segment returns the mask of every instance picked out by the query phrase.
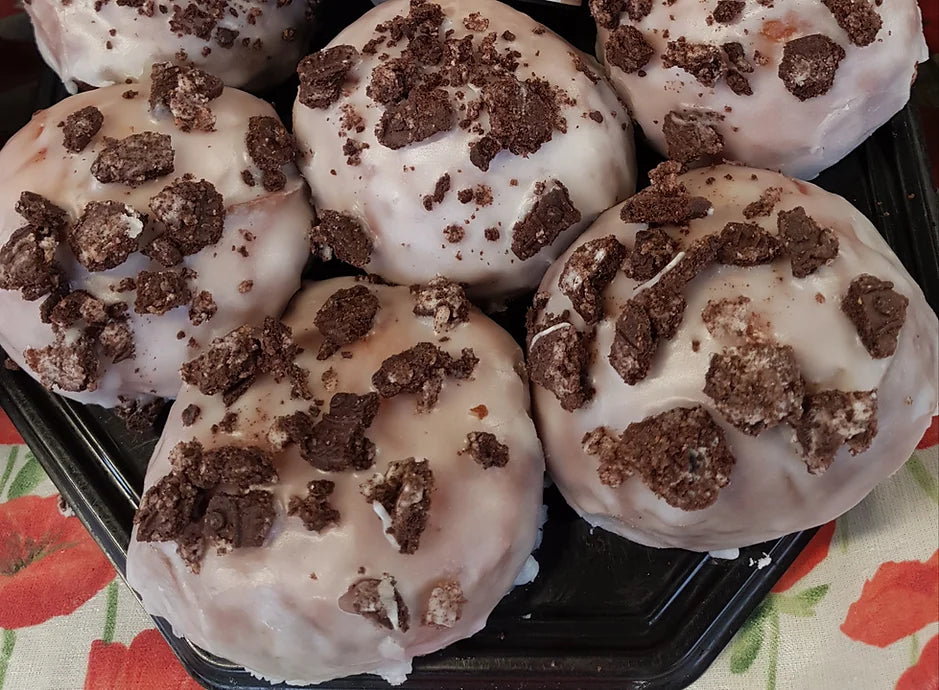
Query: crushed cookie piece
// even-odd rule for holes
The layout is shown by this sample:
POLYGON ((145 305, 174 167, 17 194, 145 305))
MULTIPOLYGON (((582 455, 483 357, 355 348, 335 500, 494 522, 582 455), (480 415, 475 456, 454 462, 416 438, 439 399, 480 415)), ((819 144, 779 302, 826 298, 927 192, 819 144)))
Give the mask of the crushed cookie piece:
POLYGON ((438 204, 442 202, 450 188, 451 182, 450 174, 444 174, 436 182, 433 194, 424 196, 422 202, 426 211, 431 211, 434 204, 438 204))
POLYGON ((151 69, 151 90, 149 102, 151 112, 158 116, 168 113, 174 118, 175 125, 185 132, 196 130, 209 132, 214 130, 215 116, 208 104, 223 94, 224 84, 221 79, 198 68, 174 65, 170 63, 154 63, 151 69))
POLYGON ((444 333, 451 330, 461 323, 468 321, 471 304, 467 298, 463 286, 442 276, 437 276, 425 285, 412 285, 409 290, 415 301, 413 312, 416 316, 433 317, 435 333, 444 333))
POLYGON ((466 454, 485 469, 492 467, 503 467, 509 462, 509 448, 498 440, 495 435, 489 432, 478 432, 474 431, 467 434, 464 447, 460 450, 459 454, 466 454))
POLYGON ((789 254, 793 277, 803 278, 813 273, 819 268, 832 262, 837 257, 839 249, 839 241, 832 229, 820 227, 814 220, 806 214, 804 207, 799 206, 789 211, 779 211, 777 218, 777 223, 780 237, 783 241, 789 254))
POLYGON ((795 39, 785 44, 783 51, 783 56, 778 69, 778 75, 788 91, 802 101, 827 93, 832 87, 835 75, 841 61, 845 56, 844 49, 825 35, 813 34, 795 39))
POLYGON ((877 416, 878 415, 877 390, 847 392, 836 390, 824 390, 806 395, 801 419, 794 427, 794 439, 811 474, 821 474, 830 467, 841 447, 847 445, 851 456, 867 451, 878 431, 877 416))
MULTIPOLYGON (((608 29, 615 29, 619 24, 621 15, 627 4, 626 0, 589 0, 589 8, 591 13, 599 26, 608 29)), ((649 9, 651 9, 651 0, 649 0, 649 9)), ((636 5, 635 0, 632 0, 632 4, 636 5)))
POLYGON ((288 415, 283 415, 276 417, 267 434, 267 440, 275 450, 282 450, 290 445, 302 443, 304 439, 308 438, 314 434, 315 418, 319 413, 318 408, 312 407, 307 411, 298 411, 288 415))
POLYGON ((286 185, 286 176, 282 170, 283 166, 289 165, 294 161, 296 150, 294 138, 280 122, 277 118, 268 116, 251 116, 245 140, 248 152, 253 162, 262 172, 262 184, 267 192, 281 191, 286 185))
POLYGON ((93 106, 87 106, 72 113, 66 117, 63 126, 64 139, 63 144, 67 151, 74 153, 79 153, 83 151, 99 131, 103 123, 103 114, 99 109, 93 106))
POLYGON ((150 199, 149 206, 156 219, 166 227, 162 238, 176 247, 183 256, 192 255, 218 242, 223 233, 226 214, 224 199, 211 182, 184 177, 176 180, 150 199))
POLYGON ((181 412, 181 418, 183 426, 187 427, 191 426, 197 422, 201 416, 201 409, 198 405, 190 404, 181 412))
POLYGON ((297 435, 303 434, 297 441, 301 456, 315 468, 324 471, 366 470, 373 465, 375 454, 375 444, 364 435, 377 414, 379 407, 379 396, 373 392, 362 396, 346 393, 335 393, 330 402, 330 409, 317 423, 309 425, 313 418, 288 418, 293 426, 285 426, 286 440, 291 443, 297 435))
POLYGON ((422 618, 422 624, 440 628, 451 628, 461 619, 463 606, 466 602, 461 586, 456 580, 449 579, 436 582, 428 598, 427 608, 422 618))
POLYGON ((288 505, 288 515, 299 517, 307 529, 316 532, 320 532, 327 527, 338 523, 341 514, 327 502, 335 487, 334 482, 327 480, 314 480, 309 482, 307 486, 308 492, 306 496, 291 496, 288 505))
POLYGON ((68 215, 66 211, 42 195, 29 191, 22 191, 15 205, 15 211, 25 219, 29 224, 39 228, 43 228, 56 231, 64 229, 68 223, 68 215))
POLYGON ((449 243, 454 244, 460 243, 465 237, 465 231, 460 225, 452 224, 444 228, 443 233, 444 236, 449 243))
POLYGON ((483 88, 483 99, 489 109, 491 136, 515 155, 528 155, 537 152, 543 144, 550 141, 559 118, 559 107, 553 87, 546 81, 534 78, 521 81, 511 75, 495 79, 483 88))
POLYGON ((613 368, 628 385, 634 385, 645 378, 651 366, 657 348, 658 338, 647 310, 637 300, 629 300, 624 306, 616 322, 614 336, 609 354, 609 362, 613 368))
POLYGON ((896 350, 899 334, 905 322, 909 298, 895 291, 893 282, 880 280, 868 274, 861 274, 852 281, 841 303, 842 310, 854 325, 861 341, 871 356, 878 359, 892 356, 896 350))
POLYGON ((707 198, 690 196, 684 185, 677 181, 677 177, 683 170, 682 164, 675 161, 666 161, 649 172, 652 185, 627 200, 621 209, 620 214, 621 219, 629 223, 645 223, 651 225, 686 224, 692 220, 707 216, 713 207, 707 198))
POLYGON ((577 331, 571 323, 561 322, 533 334, 529 348, 528 366, 531 380, 541 386, 552 392, 565 410, 571 412, 582 407, 592 399, 594 391, 590 384, 587 369, 589 357, 588 348, 590 337, 577 331))
POLYGON ((687 110, 689 111, 671 111, 664 117, 663 130, 669 158, 686 164, 709 159, 723 154, 724 141, 716 125, 717 119, 711 112, 687 110))
POLYGON ((386 534, 390 535, 401 554, 414 554, 419 547, 421 536, 426 526, 431 505, 431 495, 434 488, 434 477, 427 460, 410 457, 402 461, 392 461, 384 474, 378 473, 359 486, 362 494, 372 505, 386 527, 386 534))
POLYGON ((171 137, 165 134, 146 131, 131 135, 119 140, 105 138, 105 145, 91 166, 92 175, 101 183, 122 183, 135 188, 144 182, 172 173, 174 169, 174 154, 171 137))
POLYGON ((692 407, 677 407, 629 425, 620 437, 612 462, 602 463, 599 468, 600 481, 608 486, 617 487, 632 473, 636 473, 650 489, 671 506, 687 511, 700 510, 712 505, 717 500, 719 491, 728 484, 735 460, 726 443, 723 430, 716 424, 707 409, 699 405, 692 407))
POLYGON ((722 263, 739 266, 753 266, 772 262, 783 252, 783 246, 779 239, 765 230, 759 224, 730 222, 724 226, 719 236, 718 260, 722 263))
POLYGON ((122 203, 111 201, 98 202, 93 200, 86 205, 77 223, 68 232, 68 242, 76 258, 84 267, 93 272, 111 269, 123 263, 131 254, 137 250, 138 238, 143 231, 147 218, 130 207, 122 203))
POLYGON ((348 214, 330 210, 318 210, 319 222, 313 229, 311 239, 314 249, 325 254, 324 258, 335 257, 358 268, 362 268, 369 263, 373 245, 372 240, 359 222, 348 214))
POLYGON ((453 123, 453 110, 448 93, 442 89, 428 89, 419 87, 411 91, 407 97, 400 102, 387 107, 376 127, 375 134, 381 144, 393 150, 397 150, 413 143, 421 142, 438 133, 449 130, 453 123))
POLYGON ((661 228, 657 227, 638 231, 635 236, 633 248, 629 251, 623 269, 626 276, 640 283, 650 280, 669 264, 679 252, 679 244, 661 228))
POLYGON ((133 310, 139 314, 147 314, 162 315, 174 308, 185 305, 190 301, 192 295, 185 276, 181 273, 173 271, 141 271, 136 278, 137 292, 133 310))
POLYGON ((196 294, 193 298, 189 306, 188 316, 190 321, 194 326, 198 326, 213 318, 216 313, 218 308, 211 293, 203 290, 196 294))
POLYGON ((95 344, 93 339, 87 335, 69 336, 59 332, 51 345, 39 349, 27 348, 24 352, 25 363, 38 377, 43 386, 50 389, 57 389, 68 392, 96 391, 99 372, 99 364, 95 351, 95 344))
POLYGON ((726 349, 719 354, 712 354, 703 390, 714 402, 715 406, 728 422, 748 435, 757 436, 765 430, 783 422, 794 422, 801 416, 804 385, 801 372, 793 350, 790 346, 771 344, 748 344, 726 349))
POLYGON ((474 166, 485 172, 489 171, 489 166, 494 158, 503 148, 501 143, 492 136, 488 135, 470 144, 470 159, 474 166))
POLYGON ((459 359, 454 359, 451 355, 429 342, 421 342, 409 349, 385 359, 378 370, 372 375, 372 384, 382 397, 389 398, 402 394, 418 394, 417 406, 418 412, 424 412, 434 407, 440 393, 445 375, 464 380, 469 378, 478 362, 472 349, 463 349, 459 359))
POLYGON ((544 190, 538 196, 534 204, 525 216, 513 226, 512 251, 519 259, 526 260, 536 255, 541 249, 552 244, 560 234, 582 220, 581 212, 573 205, 567 187, 558 180, 552 180, 543 186, 544 190))
POLYGON ((298 98, 301 104, 312 109, 328 107, 340 98, 343 84, 347 74, 352 68, 358 56, 357 50, 352 45, 338 45, 317 52, 302 59, 297 67, 300 83, 298 98))
POLYGON ((0 250, 0 289, 19 290, 25 300, 33 301, 50 294, 54 295, 66 289, 64 273, 55 262, 55 256, 59 244, 58 233, 53 229, 27 225, 14 231, 0 250))
POLYGON ((562 293, 569 298, 573 307, 588 325, 598 322, 603 317, 603 305, 602 294, 607 285, 613 280, 627 255, 627 249, 612 235, 585 242, 570 255, 559 277, 558 286, 562 293))
MULTIPOLYGON (((882 26, 882 19, 867 0, 822 0, 824 5, 831 11, 840 27, 847 33, 852 43, 860 47, 864 47, 873 43, 882 26)), ((880 1, 875 0, 876 4, 880 5, 880 1)))
POLYGON ((764 190, 758 200, 750 203, 745 206, 743 213, 744 217, 749 220, 758 217, 769 216, 780 201, 783 191, 782 187, 769 187, 764 190))
POLYGON ((317 312, 313 322, 324 338, 317 355, 317 360, 326 360, 341 348, 363 338, 371 329, 380 306, 379 300, 372 291, 363 285, 356 285, 351 288, 339 290, 332 294, 317 312))
POLYGON ((381 627, 390 630, 405 632, 409 629, 409 611, 396 587, 397 583, 395 578, 385 573, 381 579, 369 578, 360 580, 352 584, 344 597, 350 600, 352 611, 372 621, 381 627))
POLYGON ((744 9, 745 3, 741 0, 718 0, 715 8, 712 14, 715 21, 724 24, 730 23, 737 19, 744 9))
POLYGON ((627 73, 636 73, 646 66, 654 54, 653 48, 641 31, 630 25, 623 25, 619 26, 611 33, 604 46, 606 58, 609 62, 627 73))
POLYGON ((261 349, 254 328, 243 326, 219 338, 214 339, 208 348, 196 358, 183 364, 180 371, 183 381, 195 386, 205 395, 215 395, 221 393, 225 404, 230 406, 251 384, 260 372, 261 349))
POLYGON ((665 68, 677 67, 687 72, 693 76, 703 85, 713 87, 725 74, 727 69, 724 62, 721 49, 714 45, 698 43, 690 43, 683 36, 674 41, 668 41, 666 52, 662 56, 662 63, 665 68))

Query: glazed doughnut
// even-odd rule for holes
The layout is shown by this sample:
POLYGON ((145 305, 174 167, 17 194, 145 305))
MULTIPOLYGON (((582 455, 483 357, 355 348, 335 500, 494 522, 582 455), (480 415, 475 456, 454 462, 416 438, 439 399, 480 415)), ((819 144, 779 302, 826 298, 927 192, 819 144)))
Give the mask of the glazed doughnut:
POLYGON ((324 209, 314 239, 327 253, 399 284, 425 282, 439 274, 468 285, 472 296, 497 297, 534 287, 549 264, 597 214, 633 191, 635 173, 632 134, 627 113, 593 61, 530 18, 494 0, 446 0, 439 2, 392 0, 377 7, 340 33, 327 48, 304 59, 298 68, 301 84, 294 110, 294 127, 301 153, 301 171, 310 183, 318 209, 324 209))
POLYGON ((270 105, 244 92, 224 87, 218 79, 197 69, 179 68, 164 63, 153 66, 154 79, 78 94, 36 114, 0 151, 0 343, 10 358, 52 390, 80 401, 109 407, 150 397, 175 397, 180 385, 179 366, 211 340, 242 323, 260 323, 267 315, 278 315, 298 288, 309 251, 308 233, 313 219, 306 188, 293 163, 293 142, 270 105))
POLYGON ((272 319, 262 328, 238 329, 183 369, 188 384, 174 406, 146 475, 144 496, 128 554, 127 577, 150 613, 166 618, 188 640, 267 679, 311 683, 358 673, 375 673, 396 684, 403 680, 413 659, 476 633, 531 558, 539 523, 544 465, 532 418, 522 353, 510 336, 467 302, 463 288, 441 278, 422 288, 394 287, 348 277, 307 285, 293 301, 282 324, 272 319))
POLYGON ((629 105, 634 118, 653 145, 670 158, 689 162, 723 157, 809 180, 844 157, 907 103, 918 63, 928 58, 917 1, 903 0, 884 6, 871 0, 788 0, 781 2, 714 0, 673 4, 646 0, 589 0, 598 25, 598 52, 616 89, 629 105))
POLYGON ((698 169, 676 177, 680 165, 667 162, 651 173, 656 184, 603 215, 545 275, 530 322, 529 368, 533 382, 536 417, 552 477, 567 500, 588 522, 645 545, 713 551, 750 545, 821 524, 847 511, 907 460, 936 410, 939 326, 921 291, 870 222, 844 199, 777 173, 726 165, 698 169))
POLYGON ((183 66, 195 66, 213 73, 229 86, 259 89, 277 84, 289 76, 301 55, 311 31, 315 1, 291 0, 276 3, 265 0, 228 0, 164 2, 147 0, 30 0, 24 6, 32 21, 37 45, 45 61, 60 77, 72 94, 80 88, 107 86, 145 78, 152 63, 168 61, 183 66))

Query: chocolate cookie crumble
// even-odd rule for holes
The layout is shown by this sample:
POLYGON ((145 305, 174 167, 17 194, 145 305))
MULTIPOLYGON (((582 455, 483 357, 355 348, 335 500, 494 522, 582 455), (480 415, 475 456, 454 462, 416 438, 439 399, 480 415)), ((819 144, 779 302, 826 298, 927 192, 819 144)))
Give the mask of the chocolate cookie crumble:
POLYGON ((626 249, 614 236, 610 235, 584 243, 573 252, 565 264, 558 281, 558 286, 562 293, 570 299, 573 307, 588 325, 598 322, 603 317, 603 291, 614 278, 628 253, 626 249))
POLYGON ((469 455, 474 461, 485 469, 493 467, 503 467, 509 462, 509 448, 498 440, 495 435, 489 432, 473 432, 467 434, 465 445, 458 453, 469 455))
POLYGON ((307 484, 308 492, 306 496, 291 496, 288 505, 288 515, 299 517, 307 529, 311 531, 320 532, 329 526, 337 524, 340 518, 340 513, 327 502, 335 487, 334 482, 327 480, 313 480, 307 484))
POLYGON ((84 150, 101 128, 104 118, 102 113, 96 106, 87 106, 68 115, 63 124, 64 146, 70 153, 79 153, 84 150))
POLYGON ((391 536, 401 554, 414 554, 419 547, 421 536, 426 526, 431 503, 431 494, 434 488, 434 477, 426 459, 416 459, 412 457, 402 461, 392 461, 384 474, 378 473, 359 487, 368 502, 372 503, 386 527, 386 533, 391 536))
POLYGON ((470 378, 478 360, 471 349, 464 349, 459 359, 455 359, 449 354, 431 343, 422 342, 409 349, 385 359, 378 370, 372 375, 372 384, 382 397, 389 398, 402 394, 418 394, 417 410, 424 413, 434 407, 441 391, 445 376, 463 380, 470 378))
POLYGON ((855 455, 868 450, 877 432, 877 390, 846 392, 838 390, 825 390, 805 396, 802 419, 794 428, 794 439, 800 449, 810 474, 821 474, 830 467, 841 447, 847 444, 850 454, 855 455))
POLYGON ((893 290, 893 282, 880 280, 868 274, 862 274, 853 280, 841 303, 842 310, 854 325, 861 341, 871 356, 878 359, 892 356, 896 350, 899 334, 905 322, 909 298, 893 290))
POLYGON ((778 75, 788 91, 802 101, 827 93, 833 85, 836 72, 845 55, 844 49, 825 35, 813 34, 795 39, 785 44, 783 51, 783 57, 778 69, 778 75))
POLYGON ((174 169, 174 152, 170 135, 146 131, 128 136, 119 140, 105 138, 105 146, 100 152, 90 168, 93 175, 101 183, 121 183, 135 187, 147 181, 172 173, 174 169))
POLYGON ((363 338, 371 329, 380 306, 378 298, 365 285, 356 285, 351 288, 339 290, 332 294, 318 311, 313 322, 324 338, 316 358, 324 361, 341 348, 363 338))
POLYGON ((837 257, 839 246, 838 238, 830 228, 823 228, 807 215, 804 208, 800 206, 788 211, 780 211, 777 217, 777 223, 780 237, 785 243, 790 259, 793 277, 803 278, 813 273, 821 267, 830 263, 837 257))

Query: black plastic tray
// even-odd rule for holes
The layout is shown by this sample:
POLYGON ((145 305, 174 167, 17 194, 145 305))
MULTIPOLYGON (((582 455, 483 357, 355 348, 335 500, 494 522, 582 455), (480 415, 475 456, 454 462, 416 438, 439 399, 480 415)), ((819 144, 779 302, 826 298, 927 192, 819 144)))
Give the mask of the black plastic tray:
MULTIPOLYGON (((534 583, 514 590, 496 607, 485 630, 436 654, 416 659, 405 688, 681 688, 702 674, 812 536, 814 529, 742 550, 738 560, 724 561, 686 551, 649 549, 588 526, 567 507, 555 489, 547 489, 548 520, 538 558, 542 569, 534 583), (772 561, 761 570, 750 564, 766 554, 772 561)), ((0 402, 66 500, 123 575, 132 521, 156 435, 131 433, 110 413, 95 407, 84 407, 48 393, 24 373, 0 368, 0 402)), ((905 109, 860 148, 817 180, 821 186, 846 197, 872 220, 920 284, 934 309, 939 309, 939 205, 927 171, 923 144, 912 110, 905 109)), ((270 688, 243 670, 207 654, 172 635, 165 620, 154 619, 191 675, 210 688, 270 688)), ((584 8, 512 2, 591 53, 594 27, 584 8)), ((371 6, 367 1, 336 0, 316 46, 371 6)), ((369 675, 324 683, 325 688, 388 688, 386 683, 369 675)), ((43 107, 66 95, 53 75, 47 73, 37 107, 43 107)), ((267 95, 287 118, 296 87, 289 83, 267 95)), ((518 337, 525 304, 516 303, 498 319, 518 337)), ((640 167, 645 171, 657 161, 655 155, 639 146, 640 167)))

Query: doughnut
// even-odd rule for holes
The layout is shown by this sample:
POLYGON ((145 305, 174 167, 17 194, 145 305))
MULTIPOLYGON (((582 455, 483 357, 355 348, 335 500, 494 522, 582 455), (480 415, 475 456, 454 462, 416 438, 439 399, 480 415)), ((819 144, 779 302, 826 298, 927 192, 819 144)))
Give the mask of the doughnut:
POLYGON ((335 257, 399 284, 425 283, 440 274, 467 285, 472 297, 496 299, 534 287, 550 263, 599 213, 633 192, 635 177, 632 131, 626 111, 594 62, 534 20, 496 1, 443 0, 439 2, 392 0, 377 7, 341 32, 324 50, 304 58, 299 65, 300 89, 294 108, 294 130, 300 150, 300 168, 310 185, 321 218, 313 237, 322 255, 335 257))
POLYGON ((258 89, 275 85, 290 75, 300 57, 310 35, 316 1, 292 0, 273 2, 250 0, 227 0, 164 2, 144 0, 31 0, 23 5, 33 24, 36 43, 47 64, 57 73, 72 94, 81 88, 108 86, 144 78, 154 62, 172 62, 180 66, 194 66, 215 74, 228 86, 258 89))
POLYGON ((750 545, 825 523, 851 508, 906 461, 937 410, 939 325, 923 294, 871 223, 848 202, 815 186, 771 172, 726 164, 680 173, 682 165, 670 161, 652 171, 653 185, 605 214, 546 272, 529 319, 528 365, 533 385, 533 404, 551 476, 570 505, 590 523, 647 546, 717 551, 750 545))
POLYGON ((521 349, 508 334, 469 304, 462 286, 441 278, 409 289, 348 277, 307 284, 291 304, 283 320, 235 330, 182 368, 185 381, 148 468, 144 492, 128 554, 127 578, 151 614, 167 618, 178 635, 269 680, 314 683, 357 673, 376 673, 394 684, 404 680, 413 659, 476 633, 525 568, 530 571, 542 504, 544 458, 529 412, 529 393, 521 349))
POLYGON ((306 186, 293 163, 293 141, 268 103, 222 84, 219 79, 200 70, 158 63, 143 82, 109 87, 72 96, 35 115, 0 151, 0 314, 0 344, 13 361, 53 391, 82 402, 110 407, 175 396, 180 386, 179 366, 215 337, 245 323, 261 323, 266 316, 279 314, 300 286, 300 276, 309 257, 309 231, 314 219, 306 186))
POLYGON ((675 161, 711 163, 723 158, 809 180, 844 157, 907 104, 918 64, 928 58, 917 1, 902 0, 882 6, 879 0, 787 0, 782 2, 725 0, 673 3, 644 0, 589 0, 598 28, 598 51, 615 88, 629 105, 634 119, 654 147, 675 161))

